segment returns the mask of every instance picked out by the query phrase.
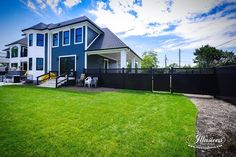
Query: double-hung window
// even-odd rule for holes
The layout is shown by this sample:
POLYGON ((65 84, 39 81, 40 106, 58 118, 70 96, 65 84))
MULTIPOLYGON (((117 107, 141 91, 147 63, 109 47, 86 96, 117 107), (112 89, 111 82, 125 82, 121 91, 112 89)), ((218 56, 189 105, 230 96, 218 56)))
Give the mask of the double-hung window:
POLYGON ((32 58, 29 58, 29 70, 32 70, 32 64, 33 66, 32 58))
POLYGON ((42 34, 37 34, 37 46, 42 46, 43 48, 44 44, 44 35, 42 34))
POLYGON ((53 47, 57 47, 59 42, 59 38, 58 33, 54 33, 56 34, 53 34, 53 47))
POLYGON ((63 45, 69 45, 70 43, 70 34, 69 36, 70 31, 68 30, 69 31, 64 31, 63 34, 63 45))
POLYGON ((43 58, 36 58, 36 70, 43 70, 43 58))
POLYGON ((29 34, 29 46, 33 46, 33 34, 29 34))
POLYGON ((83 42, 82 35, 82 27, 80 28, 75 29, 75 43, 82 43, 83 42))

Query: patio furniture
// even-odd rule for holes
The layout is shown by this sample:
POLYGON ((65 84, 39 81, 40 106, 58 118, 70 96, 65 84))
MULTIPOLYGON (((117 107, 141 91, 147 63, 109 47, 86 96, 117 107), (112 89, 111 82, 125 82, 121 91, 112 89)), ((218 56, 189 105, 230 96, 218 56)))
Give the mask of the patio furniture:
POLYGON ((77 82, 80 87, 84 86, 85 76, 85 74, 81 74, 79 80, 78 78, 77 82))
POLYGON ((87 84, 90 89, 91 85, 92 78, 90 76, 86 78, 84 82, 85 82, 84 85, 85 88, 87 84))
POLYGON ((98 78, 99 77, 93 77, 92 81, 91 82, 91 87, 95 86, 93 87, 96 88, 97 88, 98 78))

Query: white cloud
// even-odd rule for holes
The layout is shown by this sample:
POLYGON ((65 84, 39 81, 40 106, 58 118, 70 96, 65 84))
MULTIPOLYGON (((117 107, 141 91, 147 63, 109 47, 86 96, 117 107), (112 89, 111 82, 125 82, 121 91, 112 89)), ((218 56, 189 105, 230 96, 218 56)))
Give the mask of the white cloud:
MULTIPOLYGON (((168 3, 164 0, 143 0, 141 5, 134 3, 134 1, 118 0, 111 0, 107 3, 101 2, 97 2, 97 8, 89 11, 89 12, 96 17, 95 22, 101 26, 106 26, 110 28, 114 33, 123 33, 123 37, 144 35, 147 36, 175 35, 183 39, 182 41, 174 41, 167 44, 163 45, 163 48, 176 48, 181 45, 187 48, 195 48, 204 44, 208 44, 217 45, 232 38, 225 35, 226 32, 234 30, 236 26, 236 20, 230 20, 228 16, 221 17, 220 14, 210 16, 200 20, 196 20, 190 19, 196 15, 207 12, 214 7, 222 3, 222 0, 176 0, 172 3, 168 3), (171 25, 176 25, 176 29, 169 31, 165 31, 171 25)), ((227 0, 223 2, 228 2, 233 0, 227 0)))
POLYGON ((36 0, 42 10, 46 8, 46 5, 44 1, 42 0, 36 0))
POLYGON ((69 8, 71 8, 76 5, 82 2, 81 0, 65 0, 64 3, 65 6, 69 8))
POLYGON ((61 0, 46 0, 47 5, 50 7, 55 14, 60 15, 62 12, 62 8, 58 6, 60 1, 61 0))
POLYGON ((27 6, 27 7, 40 16, 42 16, 42 15, 37 9, 34 3, 30 0, 26 1, 28 2, 22 1, 21 2, 27 6))

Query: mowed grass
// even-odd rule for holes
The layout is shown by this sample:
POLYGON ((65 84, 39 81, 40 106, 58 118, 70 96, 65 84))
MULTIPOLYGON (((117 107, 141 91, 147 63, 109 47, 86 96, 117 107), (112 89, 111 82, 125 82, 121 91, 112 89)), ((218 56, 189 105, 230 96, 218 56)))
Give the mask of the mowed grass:
POLYGON ((185 141, 187 136, 195 135, 195 127, 197 110, 188 98, 180 95, 162 94, 148 92, 123 90, 118 92, 103 92, 99 93, 91 92, 79 92, 60 89, 53 89, 39 88, 27 86, 5 86, 0 88, 0 152, 1 156, 25 156, 117 156, 176 156, 187 157, 195 155, 195 150, 187 146, 185 141))

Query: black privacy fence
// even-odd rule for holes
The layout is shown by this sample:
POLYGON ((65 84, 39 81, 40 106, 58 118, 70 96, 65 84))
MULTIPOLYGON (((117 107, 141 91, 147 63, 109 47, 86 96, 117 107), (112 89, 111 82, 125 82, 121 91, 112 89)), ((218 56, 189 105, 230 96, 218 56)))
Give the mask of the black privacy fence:
POLYGON ((227 100, 236 104, 236 66, 224 66, 226 67, 203 68, 165 68, 145 69, 139 68, 133 69, 129 68, 109 69, 84 69, 86 76, 99 77, 99 86, 104 87, 126 89, 144 90, 155 91, 164 91, 181 93, 200 94, 212 95, 219 98, 227 100))

